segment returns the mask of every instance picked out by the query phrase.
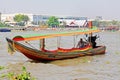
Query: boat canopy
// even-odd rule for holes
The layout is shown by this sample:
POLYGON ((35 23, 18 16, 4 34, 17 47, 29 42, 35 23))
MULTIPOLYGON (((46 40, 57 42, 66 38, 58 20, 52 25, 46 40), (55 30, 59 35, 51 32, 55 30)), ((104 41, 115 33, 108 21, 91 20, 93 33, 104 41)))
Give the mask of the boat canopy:
POLYGON ((100 32, 100 30, 96 27, 94 27, 90 29, 86 28, 78 30, 64 31, 63 33, 62 31, 60 32, 50 33, 38 34, 34 34, 24 35, 16 36, 12 39, 15 41, 24 41, 37 40, 47 38, 57 37, 64 36, 70 36, 74 35, 87 34, 91 33, 100 32))

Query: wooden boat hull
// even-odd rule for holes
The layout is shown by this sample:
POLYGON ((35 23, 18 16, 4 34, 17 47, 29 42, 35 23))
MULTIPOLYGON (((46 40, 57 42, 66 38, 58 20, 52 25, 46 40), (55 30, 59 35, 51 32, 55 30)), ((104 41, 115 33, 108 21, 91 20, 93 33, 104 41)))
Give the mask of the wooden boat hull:
POLYGON ((51 61, 49 60, 54 60, 65 59, 79 57, 83 56, 96 55, 101 54, 105 54, 106 47, 104 46, 100 46, 96 48, 92 49, 88 49, 83 51, 78 51, 72 52, 74 51, 70 52, 63 52, 57 51, 53 52, 41 51, 37 49, 34 49, 30 47, 28 47, 18 42, 12 40, 8 38, 6 38, 6 39, 8 43, 8 45, 13 46, 15 50, 20 52, 30 59, 35 60, 43 61, 46 60, 51 61))

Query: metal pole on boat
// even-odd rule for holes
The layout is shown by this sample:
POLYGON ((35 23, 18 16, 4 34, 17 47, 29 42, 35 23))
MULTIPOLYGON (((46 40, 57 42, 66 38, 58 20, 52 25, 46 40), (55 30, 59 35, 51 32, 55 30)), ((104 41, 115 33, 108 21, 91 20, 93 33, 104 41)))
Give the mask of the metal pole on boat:
MULTIPOLYGON (((91 43, 89 44, 92 45, 91 41, 92 33, 93 32, 89 33, 89 38, 88 36, 89 40, 87 40, 91 43)), ((91 29, 92 29, 92 21, 89 21, 88 24, 88 28, 91 29)))

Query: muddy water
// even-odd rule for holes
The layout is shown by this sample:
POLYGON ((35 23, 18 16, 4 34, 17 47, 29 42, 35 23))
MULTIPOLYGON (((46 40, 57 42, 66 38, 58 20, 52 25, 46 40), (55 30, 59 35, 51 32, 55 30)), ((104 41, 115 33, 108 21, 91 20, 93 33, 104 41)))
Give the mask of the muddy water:
MULTIPOLYGON (((0 33, 0 65, 9 65, 11 69, 11 70, 16 71, 14 70, 19 70, 23 65, 27 67, 27 69, 33 76, 37 78, 37 80, 120 80, 120 75, 119 77, 120 71, 120 47, 119 49, 120 43, 120 32, 103 32, 99 33, 100 38, 97 40, 98 44, 102 44, 106 45, 107 48, 106 53, 105 55, 90 56, 75 58, 74 59, 60 60, 45 63, 41 62, 34 62, 30 60, 23 55, 18 52, 13 55, 8 54, 7 47, 7 43, 5 39, 5 37, 7 37, 12 38, 14 35, 34 33, 44 33, 44 31, 38 32, 32 32, 29 31, 25 32, 16 32, 0 33)), ((49 49, 52 46, 48 46, 49 49)), ((71 38, 69 39, 72 41, 71 38)), ((66 44, 68 43, 66 42, 65 42, 66 44)), ((72 43, 70 44, 73 45, 72 43)), ((47 32, 49 32, 48 30, 47 32)), ((34 42, 33 44, 35 44, 34 42)), ((47 44, 49 44, 48 42, 47 44)), ((61 46, 63 46, 62 44, 61 46)))

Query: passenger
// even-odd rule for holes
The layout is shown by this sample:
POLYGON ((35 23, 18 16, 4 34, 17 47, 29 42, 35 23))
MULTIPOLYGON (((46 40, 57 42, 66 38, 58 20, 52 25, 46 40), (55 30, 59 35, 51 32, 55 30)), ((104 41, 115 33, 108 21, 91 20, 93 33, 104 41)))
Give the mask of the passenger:
POLYGON ((96 44, 96 39, 100 37, 96 35, 94 36, 93 37, 92 32, 88 38, 88 42, 91 43, 92 47, 94 48, 98 47, 96 46, 97 42, 96 44))
POLYGON ((87 43, 84 41, 83 40, 81 37, 80 40, 77 45, 77 48, 81 48, 85 47, 87 43))

